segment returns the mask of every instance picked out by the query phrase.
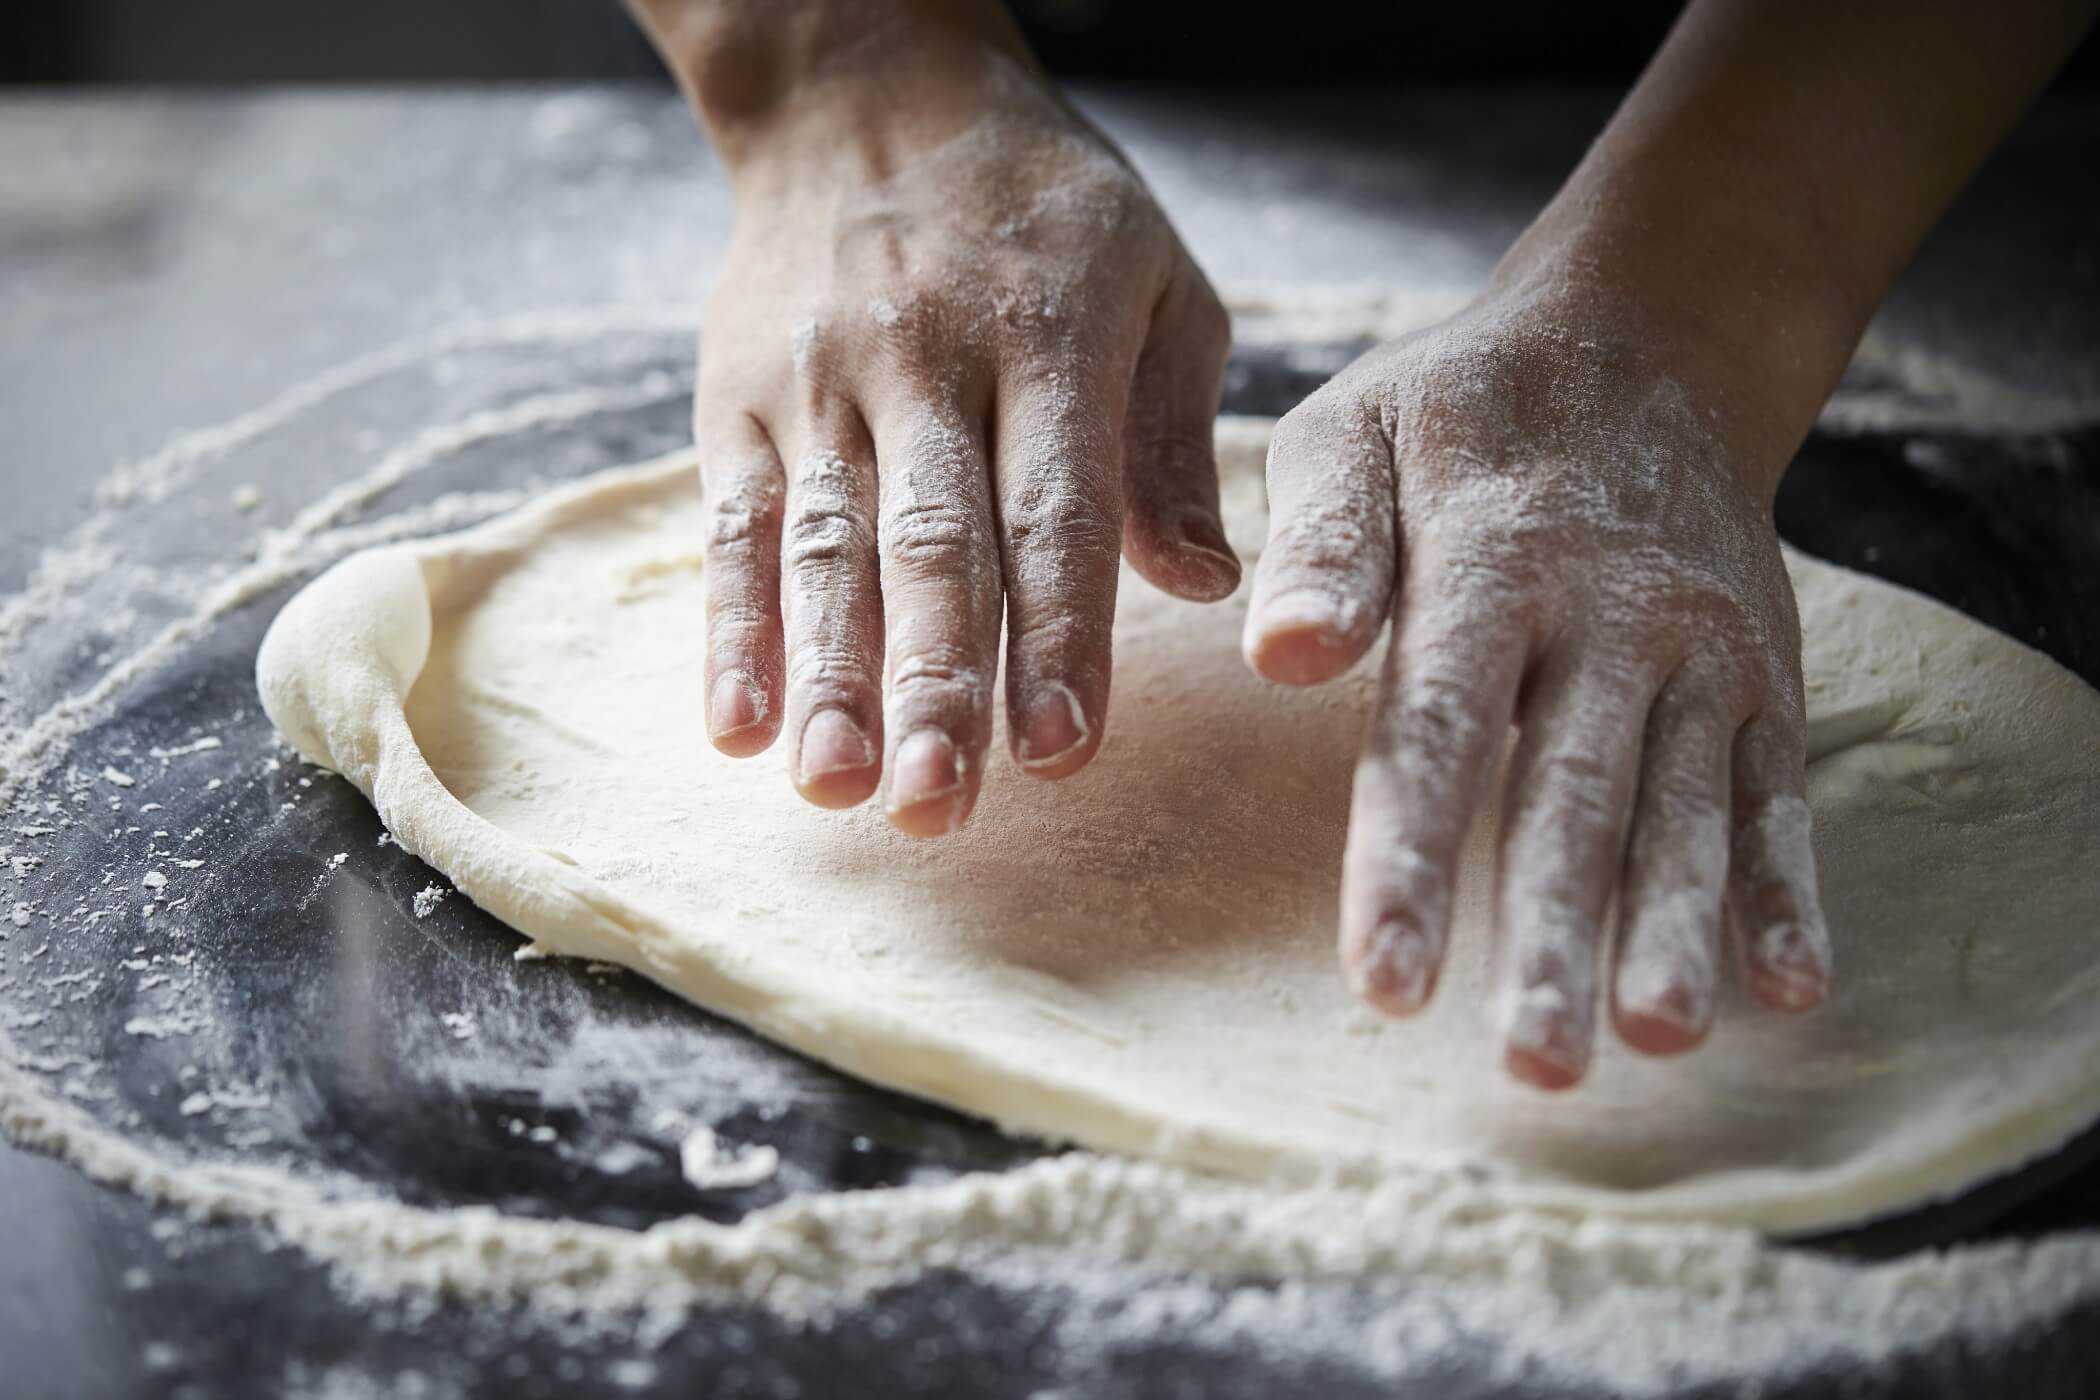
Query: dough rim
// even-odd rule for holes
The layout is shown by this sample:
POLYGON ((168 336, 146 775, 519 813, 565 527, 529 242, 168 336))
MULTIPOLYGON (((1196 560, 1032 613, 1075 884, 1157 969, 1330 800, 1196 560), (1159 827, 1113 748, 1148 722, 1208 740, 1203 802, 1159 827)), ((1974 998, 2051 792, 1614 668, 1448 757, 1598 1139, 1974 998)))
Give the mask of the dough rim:
MULTIPOLYGON (((1109 1094, 1058 1081, 1054 1064, 1014 1064, 923 1032, 887 1009, 772 977, 764 966, 716 957, 625 897, 477 815, 447 789, 421 753, 406 718, 407 697, 428 656, 434 617, 480 565, 497 565, 541 535, 621 494, 654 494, 671 480, 696 478, 694 454, 686 449, 638 465, 595 473, 469 530, 371 550, 340 562, 300 591, 272 623, 257 658, 258 683, 265 712, 304 759, 342 774, 369 798, 397 844, 442 872, 473 902, 522 935, 562 955, 621 964, 714 1013, 858 1079, 988 1119, 1001 1129, 1245 1180, 1360 1185, 1393 1172, 1439 1176, 1463 1165, 1366 1153, 1345 1161, 1214 1125, 1166 1128, 1109 1094)), ((1478 1185, 1501 1206, 1562 1214, 1747 1226, 1777 1235, 1804 1235, 1907 1212, 1954 1197, 2048 1155, 2093 1124, 2092 1085, 2100 1080, 2100 1044, 2088 1043, 2078 1053, 2054 1056, 2047 1091, 2006 1098, 2015 1107, 1932 1140, 1906 1139, 1907 1157, 1867 1172, 1835 1166, 1790 1173, 1767 1166, 1697 1176, 1635 1191, 1562 1181, 1498 1179, 1478 1185)), ((1991 629, 1908 589, 1874 581, 1985 632, 1991 629)), ((2008 637, 1990 633, 2057 672, 2057 663, 2008 637)))

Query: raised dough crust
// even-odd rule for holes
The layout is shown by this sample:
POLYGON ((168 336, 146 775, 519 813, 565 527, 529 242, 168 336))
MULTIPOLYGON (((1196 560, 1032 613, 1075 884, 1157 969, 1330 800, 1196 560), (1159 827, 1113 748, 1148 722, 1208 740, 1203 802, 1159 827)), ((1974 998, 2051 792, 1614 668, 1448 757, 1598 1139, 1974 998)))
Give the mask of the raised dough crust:
MULTIPOLYGON (((366 791, 395 837, 518 931, 560 952, 623 963, 704 1006, 866 1079, 982 1114, 1011 1129, 1248 1176, 1467 1170, 1530 1204, 1806 1230, 1855 1221, 1951 1193, 2061 1144, 2100 1110, 2100 696, 2042 656, 1913 593, 1790 556, 1805 627, 1815 841, 1838 958, 1837 995, 1819 1014, 1791 1019, 1751 1007, 1731 988, 1712 1039, 1688 1058, 1643 1060, 1604 1035, 1589 1080, 1551 1097, 1506 1080, 1482 1015, 1490 811, 1475 831, 1459 899, 1452 968, 1427 1014, 1389 1022, 1352 1003, 1336 971, 1331 938, 1351 765, 1375 666, 1315 691, 1265 686, 1237 656, 1246 592, 1210 608, 1170 600, 1126 574, 1118 607, 1115 693, 1104 751, 1078 778, 1044 785, 995 760, 971 826, 935 844, 896 835, 875 808, 820 812, 793 795, 777 752, 741 763, 713 752, 700 724, 701 506, 689 461, 674 459, 592 477, 478 529, 349 558, 298 594, 272 627, 257 664, 265 708, 293 745, 366 791)), ((1218 435, 1229 533, 1246 556, 1261 548, 1266 422, 1225 419, 1218 435)))

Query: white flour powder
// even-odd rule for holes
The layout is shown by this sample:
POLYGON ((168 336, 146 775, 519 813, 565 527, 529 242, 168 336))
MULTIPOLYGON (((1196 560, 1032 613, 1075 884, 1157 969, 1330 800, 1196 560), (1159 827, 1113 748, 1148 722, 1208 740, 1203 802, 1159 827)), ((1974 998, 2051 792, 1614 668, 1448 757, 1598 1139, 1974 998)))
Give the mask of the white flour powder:
MULTIPOLYGON (((1513 1211, 1462 1179, 1403 1176, 1372 1187, 1259 1188, 1138 1162, 1075 1154, 928 1186, 793 1197, 729 1227, 690 1217, 642 1231, 408 1205, 290 1169, 193 1158, 125 1136, 67 1097, 63 1078, 82 1064, 32 1055, 9 1037, 41 1019, 13 990, 51 946, 39 933, 0 942, 0 1131, 190 1220, 242 1222, 327 1264, 349 1301, 447 1296, 520 1306, 552 1325, 668 1335, 698 1306, 744 1302, 815 1322, 883 1288, 947 1268, 1061 1306, 1050 1339, 1070 1355, 1101 1357, 1163 1331, 1281 1359, 1343 1356, 1377 1376, 1433 1375, 1436 1356, 1458 1341, 1491 1344, 1505 1382, 1547 1371, 1625 1393, 1662 1393, 1729 1376, 1781 1378, 1807 1367, 1874 1363, 1929 1346, 1983 1347, 2100 1299, 2100 1238, 2088 1233, 1861 1265, 1769 1245, 1742 1231, 1622 1223, 1513 1211)), ((0 853, 17 886, 0 938, 49 918, 31 888, 42 857, 19 848, 83 808, 41 798, 69 745, 160 664, 257 594, 366 544, 460 525, 516 504, 518 492, 457 493, 374 520, 355 517, 380 492, 474 444, 665 398, 677 386, 656 383, 540 396, 411 435, 360 475, 255 536, 248 561, 190 586, 182 610, 76 690, 0 720, 0 853)), ((462 327, 372 353, 288 391, 243 419, 185 435, 104 481, 97 512, 45 555, 22 594, 0 602, 0 664, 73 615, 75 593, 109 568, 132 513, 181 495, 213 461, 339 395, 379 377, 486 347, 563 345, 690 325, 691 311, 559 313, 462 327)), ((1250 330, 1277 341, 1393 334, 1453 307, 1454 294, 1261 292, 1233 299, 1250 330)), ((1886 377, 1924 390, 1951 422, 2037 429, 2091 414, 2096 406, 2029 402, 1971 369, 1879 351, 1886 377)), ((771 1174, 778 1158, 723 1150, 704 1129, 687 1140, 689 1165, 755 1182, 771 1174)), ((262 1101, 236 1088, 189 1087, 184 1117, 250 1110, 262 1101)), ((1894 396, 1846 400, 1833 411, 1855 423, 1899 421, 1894 396)), ((189 861, 158 862, 144 892, 175 905, 189 861)), ((188 1011, 136 1021, 134 1035, 180 1036, 188 1011)), ((210 736, 153 754, 162 763, 217 746, 210 736)), ((186 965, 135 957, 143 976, 173 976, 186 965)), ((139 775, 111 769, 99 790, 122 792, 139 775)), ((463 1039, 476 1034, 473 1017, 456 1012, 445 1025, 463 1039)), ((145 868, 116 885, 139 894, 145 868)))

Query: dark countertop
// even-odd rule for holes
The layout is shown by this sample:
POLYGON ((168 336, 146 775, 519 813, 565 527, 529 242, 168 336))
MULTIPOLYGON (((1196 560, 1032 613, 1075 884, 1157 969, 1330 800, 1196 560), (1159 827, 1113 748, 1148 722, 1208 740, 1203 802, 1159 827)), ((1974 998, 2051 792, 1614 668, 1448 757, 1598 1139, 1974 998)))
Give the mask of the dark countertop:
MULTIPOLYGON (((407 907, 431 874, 391 847, 354 791, 280 767, 249 693, 252 649, 289 584, 269 589, 123 695, 71 760, 140 772, 161 824, 212 855, 182 916, 194 949, 185 995, 214 1014, 193 1034, 159 1041, 122 1028, 162 1003, 112 975, 75 1000, 38 999, 24 1044, 95 1059, 95 1114, 172 1148, 237 1152, 258 1127, 267 1151, 388 1187, 404 1199, 637 1225, 692 1210, 727 1220, 786 1192, 930 1180, 1039 1153, 956 1116, 858 1086, 625 979, 521 975, 507 934, 456 899, 420 920, 407 907), (698 1201, 645 1127, 665 1102, 729 1128, 762 1123, 787 1160, 780 1179, 752 1191, 698 1201), (198 759, 224 786, 207 794, 142 756, 207 727, 225 746, 198 759), (185 1114, 200 1063, 207 1080, 263 1086, 267 1110, 185 1114), (482 1026, 471 1058, 436 1023, 435 1006, 471 1008, 482 1026), (511 1122, 557 1126, 561 1152, 518 1152, 511 1122), (591 1165, 618 1146, 645 1163, 611 1178, 591 1165)), ((187 427, 225 422, 318 372, 452 322, 548 308, 697 304, 729 228, 725 190, 682 110, 652 89, 0 100, 0 451, 0 599, 93 504, 96 481, 187 427)), ((572 1344, 459 1307, 393 1318, 346 1307, 318 1266, 232 1226, 157 1227, 153 1209, 45 1158, 0 1143, 0 1340, 8 1395, 626 1393, 602 1369, 630 1347, 572 1344)), ((1245 100, 1094 92, 1086 104, 1129 148, 1220 285, 1382 283, 1434 290, 1473 284, 1572 163, 1610 106, 1603 95, 1515 92, 1245 100)), ((1817 435, 1781 498, 1781 527, 1798 545, 1937 594, 2100 678, 2100 452, 2092 429, 2016 437, 1962 432, 1817 435)), ((1052 1346, 1059 1303, 934 1276, 823 1332, 796 1332, 757 1314, 700 1318, 649 1359, 649 1388, 756 1394, 1022 1395, 1392 1393, 1350 1356, 1266 1358, 1160 1331, 1104 1357, 1052 1346)), ((378 375, 214 460, 209 489, 125 507, 123 609, 50 630, 0 675, 0 727, 39 710, 158 618, 154 576, 192 586, 239 546, 414 427, 532 392, 690 373, 684 335, 660 330, 597 348, 462 351, 448 375, 378 375), (255 482, 265 501, 251 520, 222 505, 230 482, 255 482)), ((2100 140, 2100 103, 2047 109, 2026 125, 1935 235, 1877 327, 1887 344, 1973 364, 2036 392, 2100 401, 2100 188, 2076 177, 2100 140)), ((526 485, 676 444, 687 409, 676 392, 560 431, 462 452, 383 501, 392 510, 456 489, 526 485)), ((1873 1377, 1842 1378, 1846 1394, 2075 1393, 2100 1367, 2087 1319, 2062 1319, 1998 1357, 1915 1355, 1873 1377)), ((81 822, 0 903, 94 901, 106 870, 135 871, 143 833, 81 822)), ((2069 1175, 1900 1240, 2039 1233, 2100 1222, 2100 1172, 2069 1175)), ((1348 347, 1239 354, 1227 407, 1280 412, 1348 347)), ((133 909, 111 924, 49 928, 49 970, 106 968, 156 933, 133 909)), ((1475 1336, 1410 1376, 1420 1393, 1454 1397, 1508 1393, 1475 1336)), ((0 944, 0 1015, 27 1007, 23 958, 44 928, 0 944)))

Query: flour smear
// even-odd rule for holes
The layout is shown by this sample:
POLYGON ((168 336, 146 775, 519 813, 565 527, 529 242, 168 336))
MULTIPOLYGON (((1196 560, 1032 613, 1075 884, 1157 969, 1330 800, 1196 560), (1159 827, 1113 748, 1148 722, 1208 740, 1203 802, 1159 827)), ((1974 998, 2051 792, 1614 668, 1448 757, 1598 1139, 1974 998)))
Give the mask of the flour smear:
MULTIPOLYGON (((189 433, 104 478, 90 516, 46 551, 22 592, 0 601, 0 674, 59 676, 0 692, 0 960, 0 1131, 164 1209, 172 1231, 212 1222, 239 1224, 323 1263, 348 1304, 418 1306, 443 1296, 504 1307, 560 1336, 668 1337, 708 1308, 755 1305, 814 1327, 883 1290, 949 1270, 1022 1298, 1056 1300, 1045 1338, 1069 1361, 1100 1363, 1165 1332, 1202 1346, 1316 1365, 1324 1359, 1393 1382, 1430 1377, 1461 1346, 1509 1385, 1546 1375, 1628 1394, 1666 1394, 1704 1383, 1881 1366, 1928 1350, 1989 1348, 2100 1301, 2100 1236, 1980 1245, 1871 1265, 1771 1245, 1741 1230, 1627 1223, 1510 1209, 1479 1185, 1441 1175, 1267 1188, 1119 1158, 1072 1154, 930 1185, 791 1197, 728 1226, 691 1216, 643 1230, 406 1205, 372 1188, 243 1153, 179 1150, 98 1112, 93 1056, 30 1047, 45 1005, 120 974, 166 995, 132 1034, 179 1036, 215 1009, 186 1003, 181 925, 200 832, 153 828, 131 767, 86 773, 68 763, 72 747, 167 662, 250 601, 367 544, 456 528, 519 504, 526 487, 450 491, 373 514, 374 503, 435 465, 533 432, 658 403, 683 391, 670 375, 534 395, 460 413, 372 449, 357 474, 303 505, 212 473, 234 453, 387 375, 428 372, 488 349, 540 351, 680 333, 692 309, 558 311, 457 326, 374 352, 285 391, 247 416, 189 433), (160 508, 208 490, 248 532, 242 558, 139 579, 122 564, 160 508), (139 827, 151 863, 109 874, 103 895, 57 908, 45 896, 51 841, 75 823, 112 817, 139 827), (137 903, 167 936, 108 966, 48 976, 53 946, 137 903), (42 664, 92 607, 111 642, 84 673, 42 664)), ((1967 424, 2039 432, 2094 414, 2097 405, 2034 401, 1974 369, 1868 345, 1873 390, 1839 398, 1828 419, 1847 426, 1967 424)), ((1461 292, 1252 288, 1230 297, 1245 340, 1339 342, 1397 334, 1455 309, 1461 292)), ((140 757, 196 794, 219 794, 226 759, 217 735, 200 733, 140 757)), ((769 1154, 725 1147, 694 1124, 686 1164, 705 1183, 760 1179, 776 1166, 769 1154)), ((239 1083, 194 1083, 179 1106, 181 1119, 238 1123, 268 1101, 239 1083)), ((414 900, 427 919, 444 894, 435 884, 414 900)), ((465 1040, 476 1023, 455 1012, 444 1024, 465 1040)))

